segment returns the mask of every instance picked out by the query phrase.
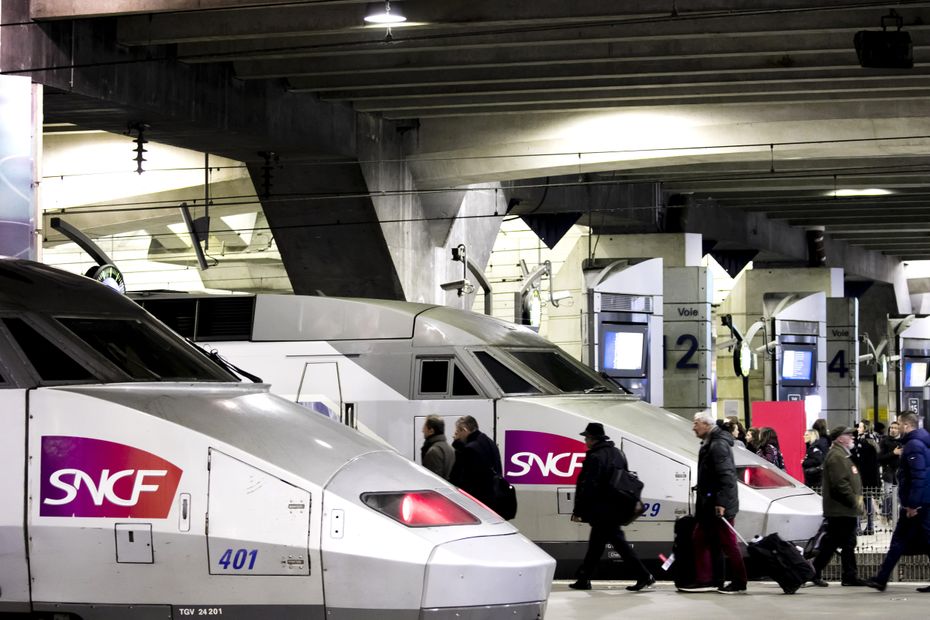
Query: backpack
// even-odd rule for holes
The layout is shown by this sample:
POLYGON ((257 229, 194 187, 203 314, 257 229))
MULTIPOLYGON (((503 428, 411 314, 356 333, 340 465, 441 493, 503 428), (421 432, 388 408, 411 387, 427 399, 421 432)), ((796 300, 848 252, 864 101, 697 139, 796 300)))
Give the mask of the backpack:
POLYGON ((613 495, 615 510, 621 525, 627 525, 643 514, 645 509, 641 499, 641 495, 644 485, 639 479, 636 473, 621 467, 615 467, 609 479, 609 487, 613 495))

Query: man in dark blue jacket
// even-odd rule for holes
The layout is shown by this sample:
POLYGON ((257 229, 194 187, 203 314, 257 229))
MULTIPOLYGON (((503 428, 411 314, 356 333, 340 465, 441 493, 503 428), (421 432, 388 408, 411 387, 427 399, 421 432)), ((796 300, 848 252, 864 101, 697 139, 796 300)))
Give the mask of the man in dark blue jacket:
POLYGON ((476 419, 471 416, 462 416, 456 422, 452 446, 455 450, 455 458, 450 475, 449 481, 493 509, 494 503, 494 477, 502 472, 500 452, 494 441, 480 431, 476 419))
POLYGON ((697 523, 693 539, 695 556, 697 560, 697 583, 678 588, 686 592, 701 592, 714 590, 726 594, 744 592, 747 587, 747 575, 741 552, 734 532, 724 521, 732 525, 739 508, 736 472, 732 451, 733 439, 731 434, 723 431, 716 425, 715 417, 708 411, 694 414, 693 432, 702 442, 698 457, 696 512, 697 523), (729 562, 732 581, 724 586, 719 576, 714 575, 714 556, 721 549, 729 562))
POLYGON ((603 424, 590 422, 582 434, 588 449, 576 485, 575 503, 571 521, 590 523, 591 527, 588 548, 576 582, 569 586, 574 589, 585 590, 591 589, 590 581, 607 543, 610 542, 625 564, 636 573, 637 582, 625 589, 632 591, 639 591, 653 584, 655 579, 642 563, 626 539, 620 525, 620 516, 612 496, 610 482, 613 472, 618 469, 626 470, 628 466, 625 456, 605 434, 603 424))
MULTIPOLYGON (((880 591, 884 590, 894 568, 900 558, 909 547, 926 548, 930 541, 930 433, 919 427, 919 420, 915 413, 908 412, 899 416, 898 421, 901 427, 903 448, 898 473, 898 486, 900 505, 899 519, 892 536, 888 551, 876 576, 867 583, 880 591)), ((919 592, 930 593, 930 586, 918 588, 919 592)))

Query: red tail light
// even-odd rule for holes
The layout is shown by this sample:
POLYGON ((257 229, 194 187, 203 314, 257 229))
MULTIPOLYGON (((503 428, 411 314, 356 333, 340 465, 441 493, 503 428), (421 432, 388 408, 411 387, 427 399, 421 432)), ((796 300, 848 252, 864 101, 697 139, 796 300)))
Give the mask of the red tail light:
POLYGON ((426 527, 475 524, 480 523, 479 519, 448 498, 434 491, 419 491, 380 493, 366 493, 361 496, 361 500, 370 507, 409 527, 426 527))
POLYGON ((741 482, 752 488, 770 488, 791 487, 795 486, 792 480, 781 474, 768 468, 756 466, 738 467, 738 477, 741 482))

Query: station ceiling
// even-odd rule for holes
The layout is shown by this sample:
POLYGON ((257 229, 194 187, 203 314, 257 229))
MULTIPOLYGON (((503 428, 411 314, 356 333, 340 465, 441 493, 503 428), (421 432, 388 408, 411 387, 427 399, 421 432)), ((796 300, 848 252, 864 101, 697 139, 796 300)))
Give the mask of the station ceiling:
POLYGON ((906 261, 930 257, 930 2, 865 2, 853 0, 651 0, 611 1, 395 0, 390 6, 407 17, 407 25, 370 27, 362 21, 371 3, 351 0, 192 2, 118 1, 80 4, 103 6, 99 13, 75 12, 78 3, 46 0, 33 3, 32 17, 39 20, 106 18, 113 20, 117 44, 192 65, 224 64, 244 83, 265 82, 330 103, 389 119, 421 133, 409 158, 420 187, 452 187, 459 184, 576 175, 594 181, 661 183, 663 191, 803 228, 824 227, 829 238, 906 261), (859 65, 852 38, 860 30, 878 30, 893 6, 913 42, 913 69, 866 69, 859 65))

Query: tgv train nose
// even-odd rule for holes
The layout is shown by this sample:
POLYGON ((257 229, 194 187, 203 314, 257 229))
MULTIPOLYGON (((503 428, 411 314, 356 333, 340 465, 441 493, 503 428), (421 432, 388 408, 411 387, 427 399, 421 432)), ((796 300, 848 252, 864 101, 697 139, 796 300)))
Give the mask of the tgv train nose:
POLYGON ((766 514, 766 534, 776 532, 786 541, 804 541, 812 537, 817 531, 822 521, 822 498, 819 494, 809 493, 809 494, 784 497, 771 502, 766 514))
POLYGON ((484 607, 480 618, 523 618, 534 619, 542 617, 555 569, 555 560, 522 535, 515 533, 507 535, 460 539, 437 546, 431 556, 427 566, 422 605, 423 614, 420 618, 447 617, 454 610, 467 608, 472 614, 476 608, 484 607))

